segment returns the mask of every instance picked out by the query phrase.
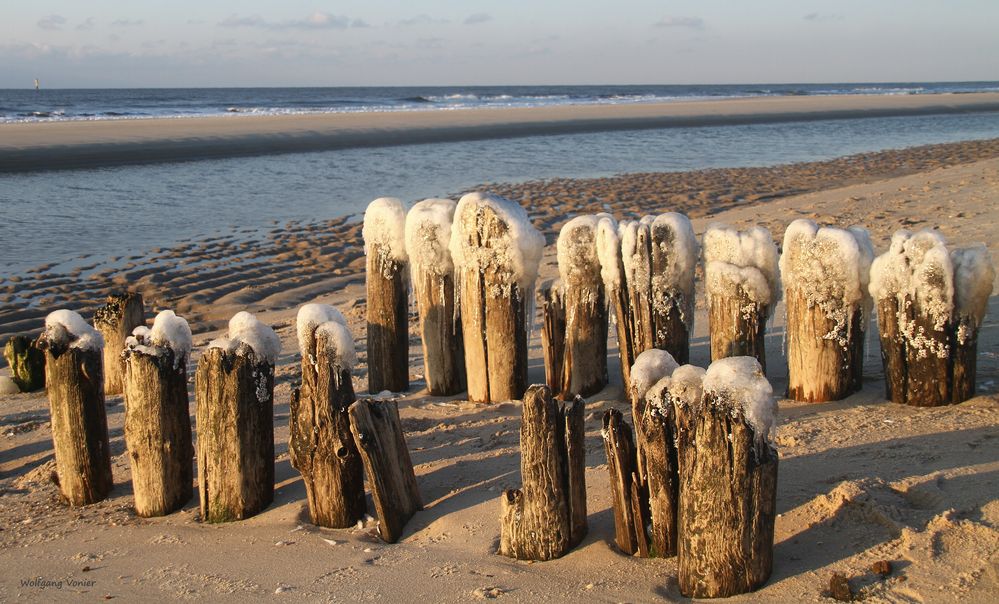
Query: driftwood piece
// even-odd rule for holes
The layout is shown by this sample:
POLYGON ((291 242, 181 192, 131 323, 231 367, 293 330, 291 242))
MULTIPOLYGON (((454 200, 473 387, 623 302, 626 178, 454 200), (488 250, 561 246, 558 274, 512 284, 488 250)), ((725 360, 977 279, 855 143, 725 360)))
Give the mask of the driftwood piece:
POLYGON ((829 318, 818 304, 809 305, 805 295, 796 289, 785 290, 788 376, 788 397, 797 401, 822 402, 842 399, 859 390, 862 386, 863 352, 865 329, 862 319, 862 311, 859 307, 851 314, 849 328, 844 330, 844 342, 829 336, 838 332, 835 321, 829 318))
POLYGON ((302 357, 302 386, 292 391, 289 416, 290 438, 289 449, 292 465, 301 472, 306 489, 311 520, 315 525, 330 528, 343 528, 354 526, 363 516, 366 510, 363 477, 363 463, 350 429, 349 407, 355 400, 350 369, 340 367, 335 361, 344 352, 335 350, 335 345, 326 330, 316 330, 309 340, 312 350, 302 357))
POLYGON ((648 550, 642 506, 643 493, 638 473, 637 460, 637 451, 630 426, 625 422, 621 413, 612 409, 604 412, 602 432, 609 470, 615 526, 615 543, 622 552, 632 555, 648 550))
POLYGON ((373 394, 387 390, 395 392, 406 391, 409 387, 408 287, 407 265, 392 258, 390 252, 382 249, 382 244, 371 243, 367 252, 366 280, 367 302, 367 347, 369 392, 373 394))
POLYGON ((4 348, 4 356, 10 369, 11 378, 22 392, 31 392, 43 388, 45 384, 45 354, 35 346, 31 338, 21 335, 16 335, 9 338, 4 348))
POLYGON ((583 450, 583 400, 578 397, 563 406, 552 397, 551 389, 545 385, 533 385, 524 395, 521 431, 521 457, 522 489, 505 490, 501 498, 501 532, 499 553, 520 560, 548 560, 560 557, 581 541, 586 532, 585 489, 583 450))
POLYGON ((384 541, 391 543, 398 541, 408 520, 423 507, 410 456, 400 422, 397 403, 393 401, 378 401, 362 399, 349 407, 350 426, 357 447, 363 459, 368 476, 379 524, 379 534, 384 541))
POLYGON ((135 328, 145 324, 145 313, 142 295, 135 292, 114 293, 107 297, 106 304, 95 313, 93 322, 94 326, 104 337, 104 352, 105 394, 111 395, 123 393, 125 370, 121 354, 125 347, 125 339, 130 336, 135 328))
POLYGON ((767 318, 769 314, 768 306, 753 301, 740 287, 735 296, 716 294, 708 294, 708 307, 711 354, 711 361, 729 357, 742 356, 752 356, 758 360, 764 371, 766 371, 765 335, 767 318))
POLYGON ((45 373, 46 391, 50 402, 51 426, 60 494, 72 506, 86 505, 105 499, 113 487, 103 381, 103 360, 101 349, 83 349, 70 347, 65 334, 48 340, 44 334, 37 343, 45 353, 45 373))
POLYGON ((423 349, 425 378, 429 395, 448 396, 462 392, 466 389, 464 352, 460 310, 456 308, 455 282, 453 272, 443 274, 430 270, 414 273, 414 292, 420 319, 420 330, 423 349))
POLYGON ((547 385, 551 388, 554 395, 558 396, 561 392, 564 371, 563 366, 565 355, 566 331, 566 311, 564 302, 558 282, 549 282, 542 287, 540 293, 542 304, 543 325, 542 330, 542 351, 547 385))
POLYGON ((176 359, 173 351, 166 347, 161 354, 151 354, 126 348, 124 389, 125 411, 124 435, 129 455, 136 513, 143 517, 163 516, 181 508, 193 497, 193 449, 187 386, 187 361, 176 359))
POLYGON ((274 385, 274 366, 266 361, 261 361, 248 345, 242 342, 234 352, 215 347, 205 350, 199 361, 196 374, 196 400, 198 484, 202 519, 211 523, 245 519, 262 511, 273 501, 274 487, 273 391, 274 385))

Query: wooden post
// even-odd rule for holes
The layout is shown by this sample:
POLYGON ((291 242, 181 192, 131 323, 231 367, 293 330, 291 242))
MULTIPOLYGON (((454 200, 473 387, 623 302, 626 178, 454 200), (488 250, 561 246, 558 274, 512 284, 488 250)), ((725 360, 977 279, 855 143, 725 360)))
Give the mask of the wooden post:
POLYGON ((331 320, 316 324, 302 318, 312 305, 307 305, 298 313, 302 350, 302 386, 293 390, 290 407, 290 453, 292 465, 301 472, 305 484, 312 522, 318 526, 333 528, 353 527, 366 511, 363 478, 363 464, 350 429, 349 406, 356 401, 351 379, 354 354, 353 339, 346 327, 331 316, 331 320))
POLYGON ((11 377, 21 392, 31 392, 44 387, 45 383, 45 354, 35 346, 31 338, 21 335, 15 335, 8 340, 4 348, 4 356, 10 369, 11 377))
POLYGON ((705 287, 707 296, 712 360, 735 356, 754 356, 766 371, 765 337, 766 325, 780 294, 777 273, 778 258, 776 248, 768 230, 758 226, 742 233, 729 227, 717 225, 709 228, 704 235, 705 287))
POLYGON ((580 216, 571 220, 561 229, 557 243, 559 268, 565 316, 565 338, 561 385, 556 391, 564 398, 593 395, 603 389, 608 383, 607 358, 607 339, 608 317, 600 264, 598 259, 596 238, 599 216, 580 216))
POLYGON ((542 350, 547 384, 552 390, 553 394, 557 396, 561 394, 564 372, 563 368, 565 355, 566 333, 566 311, 560 283, 557 281, 545 283, 540 290, 543 322, 542 331, 542 350))
POLYGON ((602 432, 609 471, 615 524, 615 543, 621 551, 630 555, 638 554, 647 558, 648 542, 645 530, 646 519, 643 517, 641 500, 644 498, 638 473, 637 462, 637 453, 630 428, 618 410, 610 409, 604 413, 602 432))
POLYGON ((409 387, 408 281, 408 261, 404 243, 405 211, 400 200, 393 198, 379 198, 370 203, 365 213, 363 232, 366 258, 367 320, 367 351, 369 392, 375 394, 385 390, 396 392, 406 391, 409 387))
POLYGON ((384 541, 391 543, 398 541, 406 524, 416 511, 423 509, 413 467, 400 422, 397 403, 393 401, 360 400, 349 407, 351 429, 356 445, 360 452, 368 475, 379 523, 379 534, 384 541))
POLYGON ((273 331, 259 324, 247 313, 238 313, 230 323, 230 338, 214 341, 200 358, 196 374, 198 481, 202 520, 212 523, 246 519, 265 509, 273 500, 275 471, 273 420, 274 357, 281 346, 273 331), (234 330, 234 323, 241 315, 250 317, 259 333, 250 334, 234 330), (248 341, 260 346, 261 350, 254 349, 248 341))
POLYGON ((616 326, 622 384, 625 389, 630 382, 630 370, 637 355, 633 348, 633 339, 631 331, 631 321, 629 313, 630 301, 627 285, 624 280, 625 269, 622 256, 622 250, 617 224, 610 216, 601 216, 596 229, 596 239, 597 253, 601 268, 601 275, 605 288, 605 293, 608 305, 613 311, 614 322, 616 326))
POLYGON ((985 314, 995 275, 994 267, 987 249, 981 244, 948 252, 942 236, 930 230, 913 234, 900 230, 893 238, 890 250, 875 260, 872 266, 870 290, 876 301, 887 394, 893 402, 919 406, 934 406, 958 403, 974 396, 978 331, 985 314))
POLYGON ((520 560, 548 560, 560 557, 581 541, 586 531, 585 486, 585 471, 583 437, 583 399, 578 397, 562 406, 552 396, 551 389, 545 385, 534 385, 524 394, 521 433, 521 469, 523 485, 521 489, 506 490, 501 497, 501 532, 499 553, 520 560))
POLYGON ((105 499, 113 487, 103 381, 102 337, 73 311, 55 311, 46 318, 46 331, 38 339, 38 347, 45 352, 46 389, 50 404, 51 426, 59 488, 63 498, 72 506, 82 506, 105 499))
POLYGON ((667 213, 658 216, 651 222, 651 280, 652 342, 653 347, 669 352, 680 365, 686 364, 689 359, 689 339, 692 331, 695 311, 694 296, 694 281, 698 250, 698 245, 691 223, 686 216, 676 213, 667 213))
POLYGON ((624 224, 621 240, 625 282, 628 292, 629 305, 626 310, 630 325, 629 333, 632 339, 630 348, 636 357, 646 350, 654 348, 652 299, 651 295, 652 261, 652 239, 649 220, 624 224))
POLYGON ((702 402, 693 411, 693 430, 680 432, 679 450, 689 450, 689 455, 680 454, 678 581, 681 593, 692 598, 726 597, 755 590, 767 581, 772 571, 778 456, 767 437, 776 406, 759 363, 751 357, 732 357, 713 362, 704 376, 702 402))
POLYGON ((124 385, 125 413, 124 435, 129 455, 136 513, 143 517, 163 516, 181 508, 193 497, 193 449, 187 386, 187 360, 191 331, 187 328, 188 349, 175 350, 164 342, 154 342, 151 338, 140 336, 129 338, 123 355, 125 368, 124 385))
POLYGON ((130 336, 135 328, 145 324, 145 315, 142 295, 134 292, 114 293, 107 297, 105 306, 101 307, 94 315, 94 327, 103 335, 105 343, 104 350, 105 394, 109 395, 122 394, 124 385, 124 366, 121 354, 125 347, 125 339, 130 336))
POLYGON ((429 199, 416 203, 406 216, 406 246, 412 269, 413 288, 419 314, 425 377, 429 394, 440 396, 454 395, 465 390, 465 364, 460 313, 456 298, 454 267, 449 249, 452 222, 456 203, 446 199, 429 199))
POLYGON ((489 402, 519 399, 527 388, 527 346, 528 304, 532 295, 544 239, 531 224, 524 209, 510 200, 490 195, 471 193, 462 197, 456 210, 450 249, 455 260, 459 288, 469 399, 476 402, 489 402))

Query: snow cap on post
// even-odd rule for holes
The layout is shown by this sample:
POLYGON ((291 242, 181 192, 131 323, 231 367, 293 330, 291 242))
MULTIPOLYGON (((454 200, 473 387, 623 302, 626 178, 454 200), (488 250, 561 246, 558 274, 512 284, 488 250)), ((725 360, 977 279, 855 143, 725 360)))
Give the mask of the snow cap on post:
POLYGON ((302 306, 297 314, 296 327, 297 338, 300 352, 303 358, 310 357, 315 346, 315 333, 318 327, 328 322, 335 322, 346 326, 346 320, 340 311, 331 305, 315 303, 310 303, 302 306))
POLYGON ((377 198, 369 204, 364 215, 362 231, 366 255, 371 255, 373 246, 378 245, 379 266, 387 270, 394 265, 407 263, 405 236, 406 210, 400 199, 389 197, 377 198))
POLYGON ((101 333, 94 328, 77 313, 70 310, 63 309, 51 312, 45 319, 45 331, 43 336, 50 344, 64 346, 85 351, 102 351, 104 346, 104 339, 101 333))
POLYGON ((135 328, 132 333, 126 340, 126 345, 129 349, 146 354, 155 356, 167 349, 173 351, 174 367, 178 367, 182 362, 186 364, 189 358, 192 347, 192 333, 188 322, 175 314, 173 310, 164 310, 158 314, 154 320, 152 328, 141 326, 135 328))
POLYGON ((639 354, 631 368, 629 388, 637 400, 643 399, 650 388, 665 377, 669 376, 678 368, 678 364, 669 352, 657 349, 650 349, 639 354))
POLYGON ((780 296, 780 284, 778 276, 778 258, 777 249, 769 231, 761 226, 741 232, 729 226, 715 224, 709 226, 704 235, 704 255, 706 279, 706 288, 710 294, 725 295, 734 295, 739 287, 754 302, 761 305, 769 305, 771 314, 780 296))
POLYGON ((426 199, 415 204, 406 215, 405 224, 405 245, 413 273, 426 272, 440 275, 453 272, 453 263, 449 247, 451 238, 452 224, 457 203, 449 199, 426 199))
POLYGON ((600 217, 592 215, 574 217, 561 228, 556 244, 559 273, 562 283, 570 286, 579 284, 587 285, 600 280, 601 265, 598 257, 596 236, 600 217))
POLYGON ((774 425, 777 411, 777 403, 770 384, 763 373, 760 363, 752 356, 722 358, 711 363, 704 375, 702 383, 704 402, 710 401, 720 409, 727 411, 736 419, 742 418, 753 429, 755 442, 768 442, 774 425))
POLYGON ((255 316, 248 312, 242 311, 232 317, 229 322, 228 337, 219 338, 210 342, 208 348, 220 348, 228 352, 239 352, 241 344, 245 344, 256 356, 258 362, 263 362, 273 365, 281 349, 281 342, 277 335, 272 328, 260 322, 255 316))

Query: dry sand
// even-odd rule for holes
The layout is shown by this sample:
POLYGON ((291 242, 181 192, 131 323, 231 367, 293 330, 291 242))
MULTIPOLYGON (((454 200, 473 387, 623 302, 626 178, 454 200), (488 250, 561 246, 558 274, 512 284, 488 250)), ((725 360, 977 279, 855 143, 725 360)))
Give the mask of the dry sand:
POLYGON ((999 93, 880 96, 866 95, 775 97, 642 104, 592 105, 527 108, 289 115, 283 116, 235 116, 174 119, 142 119, 0 124, 0 172, 46 170, 162 161, 407 144, 593 131, 933 114, 999 110, 999 93))
MULTIPOLYGON (((316 298, 344 309, 361 349, 355 387, 364 389, 364 298, 359 249, 341 250, 337 224, 281 229, 273 242, 292 266, 303 249, 314 254, 311 272, 302 270, 296 292, 285 282, 271 292, 273 255, 265 255, 253 278, 226 266, 225 255, 241 248, 228 240, 189 244, 205 275, 188 277, 185 312, 196 308, 199 293, 216 288, 226 314, 249 301, 279 333, 285 346, 276 371, 277 501, 261 515, 244 522, 209 527, 198 522, 196 500, 179 513, 156 519, 139 519, 130 512, 131 488, 122 435, 123 408, 120 396, 107 400, 116 488, 108 501, 76 510, 63 507, 49 478, 54 469, 45 394, 0 396, 3 432, 0 456, 0 600, 62 601, 80 598, 258 600, 277 596, 296 600, 461 602, 483 598, 529 602, 597 601, 601 602, 678 601, 675 560, 645 560, 624 556, 615 550, 607 470, 600 433, 600 416, 606 408, 628 409, 617 383, 587 402, 587 479, 590 535, 563 559, 530 565, 496 556, 500 490, 519 485, 518 436, 520 409, 516 402, 487 406, 425 396, 419 392, 422 367, 415 332, 411 330, 411 372, 417 384, 399 404, 426 508, 412 519, 400 544, 381 544, 364 530, 319 530, 308 523, 303 485, 287 459, 287 402, 298 373, 294 329, 295 303, 316 298), (31 578, 62 583, 61 589, 21 586, 31 578), (336 288, 329 288, 327 266, 340 266, 336 288)), ((847 573, 854 588, 872 602, 993 602, 999 598, 999 395, 999 296, 992 296, 979 343, 979 396, 958 406, 922 410, 885 402, 876 338, 870 338, 863 391, 842 402, 810 405, 783 400, 776 442, 781 456, 774 576, 763 589, 733 601, 776 602, 819 601, 833 571, 847 573), (894 572, 883 581, 867 569, 875 560, 891 560, 894 572)), ((706 171, 688 177, 709 179, 744 202, 690 201, 698 234, 714 219, 742 226, 763 223, 779 238, 786 224, 800 216, 843 226, 866 224, 879 254, 896 228, 939 227, 953 244, 985 241, 998 260, 999 158, 985 143, 920 150, 925 165, 918 172, 876 154, 828 163, 750 171, 706 171), (747 199, 753 189, 739 187, 736 176, 770 182, 776 199, 747 199), (863 181, 829 189, 838 165, 842 181, 863 181), (782 196, 804 182, 809 193, 782 196), (868 165, 852 177, 847 166, 868 165), (971 162, 976 152, 990 158, 971 162)), ((641 182, 621 178, 611 206, 616 214, 674 209, 666 204, 646 205, 641 182)), ((776 392, 784 389, 781 307, 767 343, 776 392)), ((691 361, 707 363, 706 317, 699 308, 691 361)), ((574 202, 547 212, 537 223, 555 225, 580 207, 574 202)), ((537 337, 532 342, 531 379, 543 380, 537 337)), ((124 279, 144 284, 167 272, 154 270, 124 279)), ((541 277, 554 276, 555 259, 549 245, 541 277)), ((541 191, 551 183, 536 183, 521 191, 541 191)), ((575 183, 561 180, 556 186, 575 192, 575 183)), ((195 343, 203 346, 213 334, 201 333, 195 343)), ((68 276, 62 287, 77 287, 68 276)))

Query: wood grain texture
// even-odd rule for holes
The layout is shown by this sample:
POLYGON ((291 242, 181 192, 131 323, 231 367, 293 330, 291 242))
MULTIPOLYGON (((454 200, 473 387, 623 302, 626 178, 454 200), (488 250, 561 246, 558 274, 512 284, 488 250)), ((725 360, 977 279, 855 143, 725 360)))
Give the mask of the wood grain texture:
POLYGON ((408 279, 408 265, 388 259, 388 255, 380 250, 381 244, 372 243, 366 261, 367 325, 368 392, 375 394, 386 390, 399 393, 409 389, 408 279))
POLYGON ((453 273, 442 274, 432 271, 424 271, 414 275, 414 293, 417 303, 424 362, 424 371, 428 393, 437 396, 447 396, 457 394, 466 389, 465 372, 465 360, 460 309, 456 307, 455 282, 453 273))
POLYGON ((647 550, 647 546, 641 507, 642 492, 637 467, 637 453, 631 428, 625 421, 621 413, 613 408, 604 413, 602 430, 610 480, 615 527, 615 543, 622 552, 633 555, 647 550))
POLYGON ((788 377, 788 397, 795 401, 814 402, 823 402, 843 399, 862 388, 863 352, 865 333, 861 309, 857 309, 850 318, 849 333, 845 344, 827 336, 836 332, 837 326, 817 304, 808 305, 806 296, 796 289, 789 288, 785 291, 788 377))
POLYGON ((765 331, 769 307, 754 302, 739 288, 738 294, 734 296, 708 294, 708 311, 712 361, 733 356, 754 356, 759 362, 766 373, 765 331))

